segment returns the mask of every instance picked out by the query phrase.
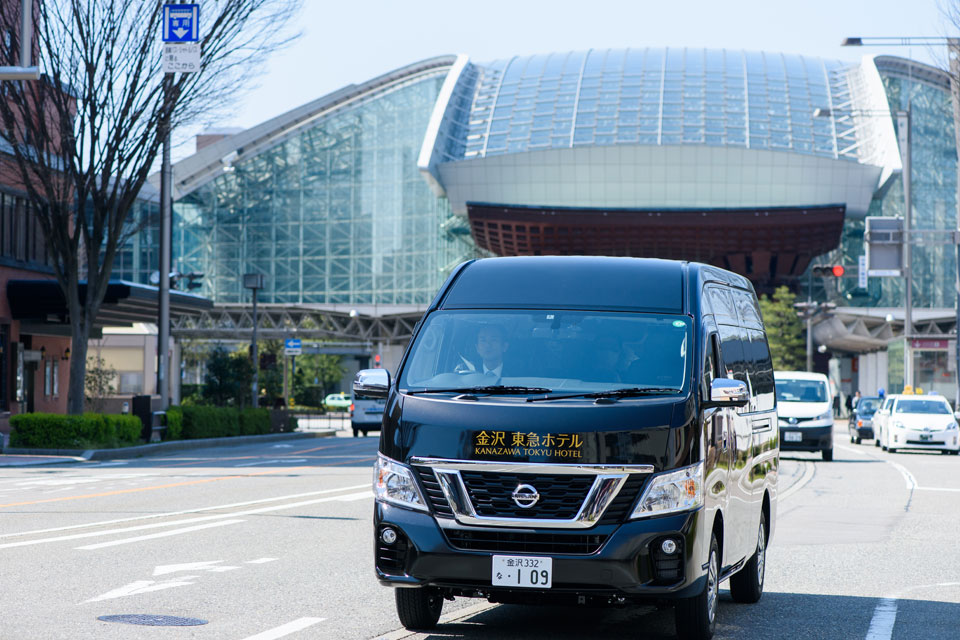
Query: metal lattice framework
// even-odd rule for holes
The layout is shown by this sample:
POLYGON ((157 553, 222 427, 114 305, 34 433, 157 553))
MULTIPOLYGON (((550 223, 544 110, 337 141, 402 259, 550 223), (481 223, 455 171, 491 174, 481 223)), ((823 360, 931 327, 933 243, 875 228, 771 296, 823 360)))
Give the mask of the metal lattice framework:
MULTIPOLYGON (((401 344, 407 342, 412 335, 414 327, 422 315, 423 309, 378 315, 357 314, 346 311, 273 304, 258 305, 257 318, 257 330, 259 339, 281 339, 295 337, 306 339, 362 341, 386 344, 401 344)), ((171 334, 177 338, 209 339, 214 340, 249 339, 253 328, 253 314, 251 305, 223 304, 202 312, 199 316, 179 316, 174 321, 171 334)))

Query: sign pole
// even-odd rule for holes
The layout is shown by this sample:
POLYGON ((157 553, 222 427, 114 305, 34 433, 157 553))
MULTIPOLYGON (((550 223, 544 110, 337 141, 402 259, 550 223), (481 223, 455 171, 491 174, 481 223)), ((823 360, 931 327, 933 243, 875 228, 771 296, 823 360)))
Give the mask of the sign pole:
POLYGON ((169 364, 170 290, 172 224, 172 201, 171 192, 172 184, 170 116, 170 99, 172 74, 165 72, 163 81, 164 111, 161 125, 162 129, 163 145, 161 169, 160 218, 160 265, 158 318, 157 371, 157 385, 160 398, 161 410, 167 410, 169 403, 169 387, 168 374, 169 364))

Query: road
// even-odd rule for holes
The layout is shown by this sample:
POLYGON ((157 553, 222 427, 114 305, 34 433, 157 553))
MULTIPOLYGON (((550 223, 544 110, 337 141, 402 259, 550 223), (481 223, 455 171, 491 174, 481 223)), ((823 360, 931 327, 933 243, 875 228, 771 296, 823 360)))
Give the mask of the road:
MULTIPOLYGON (((512 639, 673 638, 673 612, 637 606, 617 609, 527 608, 460 599, 445 605, 441 626, 429 635, 398 630, 391 591, 376 584, 372 569, 370 467, 376 451, 376 438, 335 437, 316 440, 207 449, 139 460, 0 469, 0 638, 226 638, 244 640, 327 638, 398 640, 402 638, 512 639), (197 622, 197 626, 139 626, 97 619, 114 615, 167 616, 172 618, 141 618, 140 622, 197 622)), ((737 605, 723 591, 717 638, 758 639, 956 639, 960 611, 960 549, 955 542, 960 525, 960 458, 926 453, 883 453, 869 442, 851 445, 838 427, 835 462, 825 463, 810 453, 783 454, 778 525, 769 550, 766 593, 757 605, 737 605)))

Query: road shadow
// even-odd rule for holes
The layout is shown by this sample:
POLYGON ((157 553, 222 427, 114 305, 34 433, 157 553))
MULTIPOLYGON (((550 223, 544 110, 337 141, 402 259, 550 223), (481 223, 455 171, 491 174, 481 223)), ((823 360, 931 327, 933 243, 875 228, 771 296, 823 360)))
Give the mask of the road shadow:
MULTIPOLYGON (((430 633, 408 636, 423 640, 552 640, 601 638, 605 640, 663 640, 676 638, 673 608, 636 605, 614 608, 502 605, 451 623, 440 625, 430 633)), ((788 640, 866 638, 880 598, 768 592, 756 605, 736 604, 723 589, 715 640, 788 640)), ((924 600, 900 600, 892 638, 936 640, 956 639, 956 620, 960 619, 960 603, 924 600)))

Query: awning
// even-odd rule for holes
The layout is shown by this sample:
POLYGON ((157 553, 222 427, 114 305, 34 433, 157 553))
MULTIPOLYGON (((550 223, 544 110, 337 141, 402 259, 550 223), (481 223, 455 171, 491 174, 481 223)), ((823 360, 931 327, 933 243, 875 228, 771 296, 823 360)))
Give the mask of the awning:
MULTIPOLYGON (((8 280, 6 292, 12 317, 28 325, 35 332, 47 332, 58 335, 69 335, 69 316, 65 297, 58 283, 52 280, 8 280), (62 333, 65 327, 68 333, 62 333)), ((157 323, 160 291, 157 287, 122 281, 111 281, 107 286, 106 294, 94 321, 94 329, 110 326, 131 326, 135 323, 157 323)), ((212 301, 202 296, 170 290, 170 317, 195 316, 213 307, 212 301)), ((86 296, 86 282, 79 284, 81 300, 86 296)), ((22 324, 21 332, 26 332, 22 324)))

